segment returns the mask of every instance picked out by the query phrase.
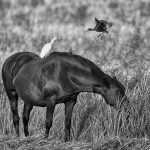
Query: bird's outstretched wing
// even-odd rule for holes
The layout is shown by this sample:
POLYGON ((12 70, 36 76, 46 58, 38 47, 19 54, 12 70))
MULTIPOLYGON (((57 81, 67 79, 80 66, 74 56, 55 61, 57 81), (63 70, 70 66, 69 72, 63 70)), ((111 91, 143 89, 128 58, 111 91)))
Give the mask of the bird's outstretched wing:
POLYGON ((95 16, 95 20, 96 24, 100 22, 99 21, 95 16))

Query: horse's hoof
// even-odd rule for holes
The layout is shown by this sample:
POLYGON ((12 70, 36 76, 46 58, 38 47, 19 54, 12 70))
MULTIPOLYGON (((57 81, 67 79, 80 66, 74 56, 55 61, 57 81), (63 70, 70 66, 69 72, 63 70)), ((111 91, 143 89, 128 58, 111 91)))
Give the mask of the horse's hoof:
POLYGON ((29 132, 26 132, 25 135, 25 137, 29 136, 29 132))

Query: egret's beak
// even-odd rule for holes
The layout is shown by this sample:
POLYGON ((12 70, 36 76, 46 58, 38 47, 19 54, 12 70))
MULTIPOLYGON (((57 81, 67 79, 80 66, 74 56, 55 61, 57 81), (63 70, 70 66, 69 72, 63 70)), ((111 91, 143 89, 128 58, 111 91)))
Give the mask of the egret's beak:
POLYGON ((62 42, 62 38, 57 38, 56 41, 60 42, 61 40, 62 42))

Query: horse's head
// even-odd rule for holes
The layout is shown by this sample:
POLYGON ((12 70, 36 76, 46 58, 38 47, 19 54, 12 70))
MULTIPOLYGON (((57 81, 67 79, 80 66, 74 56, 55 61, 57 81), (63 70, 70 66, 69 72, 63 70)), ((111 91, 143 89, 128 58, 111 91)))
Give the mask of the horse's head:
POLYGON ((109 87, 105 92, 105 99, 107 103, 115 108, 118 108, 119 109, 125 101, 126 104, 128 101, 127 96, 125 94, 125 88, 116 78, 116 77, 112 78, 111 78, 109 87))

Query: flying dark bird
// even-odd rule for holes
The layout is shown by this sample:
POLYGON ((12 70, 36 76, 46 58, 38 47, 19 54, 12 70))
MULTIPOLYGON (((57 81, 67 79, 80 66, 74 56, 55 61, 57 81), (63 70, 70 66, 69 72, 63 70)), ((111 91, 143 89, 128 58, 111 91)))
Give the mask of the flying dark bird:
POLYGON ((101 35, 101 39, 104 33, 108 33, 107 27, 110 27, 114 24, 105 20, 99 20, 96 18, 95 17, 96 26, 93 28, 88 28, 87 32, 88 31, 94 31, 99 32, 101 33, 97 36, 100 37, 101 35))

